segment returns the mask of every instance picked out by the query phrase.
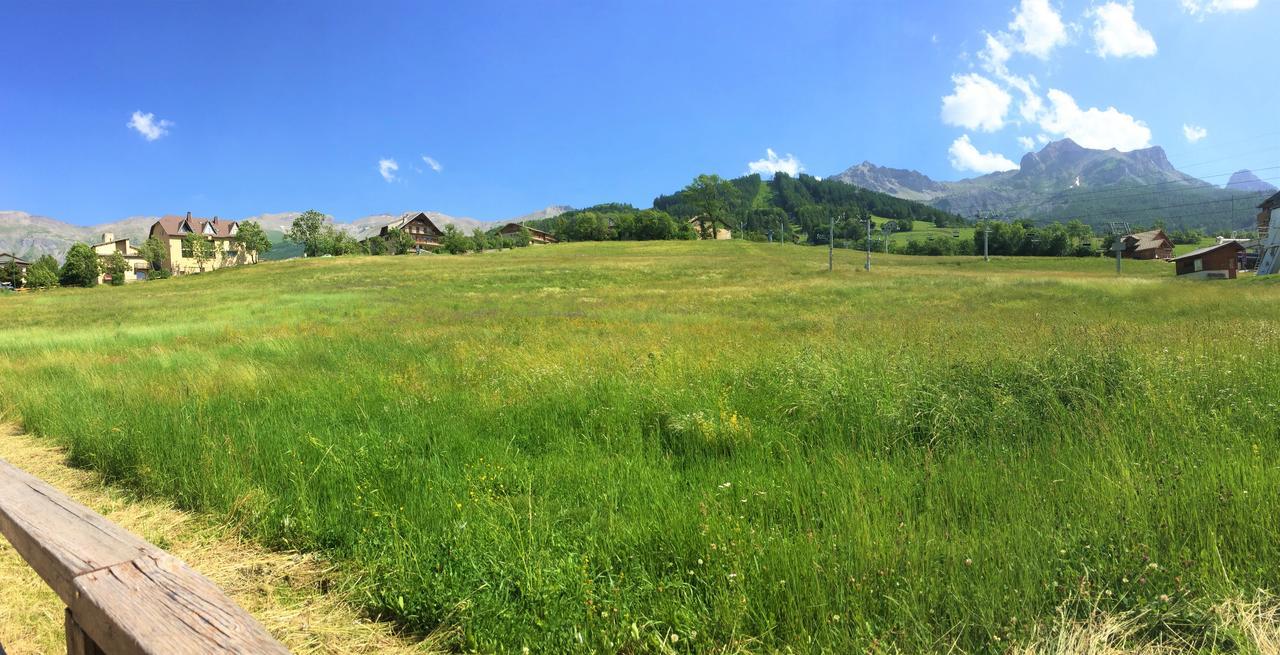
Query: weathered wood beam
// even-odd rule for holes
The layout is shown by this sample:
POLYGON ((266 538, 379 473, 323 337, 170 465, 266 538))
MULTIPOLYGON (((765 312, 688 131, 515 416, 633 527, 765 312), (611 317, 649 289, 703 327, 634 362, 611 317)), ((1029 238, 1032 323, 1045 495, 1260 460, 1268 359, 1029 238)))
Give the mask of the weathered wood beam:
POLYGON ((69 653, 129 655, 236 653, 288 653, 257 622, 213 584, 184 563, 84 507, 42 481, 0 459, 0 531, 67 606, 66 627, 69 653))

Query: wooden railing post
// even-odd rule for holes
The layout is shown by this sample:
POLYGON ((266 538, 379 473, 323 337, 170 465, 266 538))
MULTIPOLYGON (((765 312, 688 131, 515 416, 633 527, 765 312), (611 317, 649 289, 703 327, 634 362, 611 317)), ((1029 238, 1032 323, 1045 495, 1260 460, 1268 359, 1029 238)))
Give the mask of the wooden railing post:
POLYGON ((85 633, 77 623, 70 609, 65 609, 64 619, 67 649, 67 655, 105 655, 101 649, 85 633))

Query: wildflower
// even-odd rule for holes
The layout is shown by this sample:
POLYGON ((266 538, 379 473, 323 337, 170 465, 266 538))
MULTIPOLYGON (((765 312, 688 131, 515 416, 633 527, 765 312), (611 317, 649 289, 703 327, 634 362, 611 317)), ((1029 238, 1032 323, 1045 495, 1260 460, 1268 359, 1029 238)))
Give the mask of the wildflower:
POLYGON ((1170 597, 1166 594, 1162 594, 1158 597, 1162 602, 1167 603, 1170 601, 1170 597))
POLYGON ((679 641, 679 637, 677 633, 671 633, 670 638, 670 640, 673 644, 678 642, 679 641))
POLYGON ((966 558, 963 563, 967 566, 972 566, 973 562, 971 558, 966 558))

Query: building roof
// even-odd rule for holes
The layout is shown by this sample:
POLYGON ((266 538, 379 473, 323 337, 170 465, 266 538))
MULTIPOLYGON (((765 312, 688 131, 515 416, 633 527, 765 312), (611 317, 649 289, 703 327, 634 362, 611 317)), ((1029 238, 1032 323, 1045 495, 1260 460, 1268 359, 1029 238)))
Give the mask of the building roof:
POLYGON ((1136 251, 1165 248, 1172 246, 1172 242, 1161 228, 1144 232, 1136 233, 1122 237, 1129 249, 1136 251))
POLYGON ((400 217, 382 226, 378 232, 384 234, 393 229, 400 229, 410 222, 420 217, 433 229, 440 234, 444 232, 434 223, 426 212, 418 211, 404 212, 400 217))
POLYGON ((499 232, 507 232, 513 227, 517 232, 522 228, 527 229, 530 233, 544 237, 551 237, 552 235, 545 231, 532 227, 518 223, 510 222, 500 228, 499 232))
POLYGON ((1280 190, 1267 199, 1263 203, 1259 205, 1259 208, 1263 210, 1280 208, 1280 190))
POLYGON ((92 244, 94 248, 106 245, 115 245, 124 242, 127 247, 132 247, 132 245, 127 237, 122 238, 115 238, 106 241, 102 241, 98 243, 92 244))
POLYGON ((183 236, 188 233, 195 232, 221 238, 228 238, 235 235, 238 222, 215 217, 211 219, 194 217, 188 212, 187 216, 167 215, 158 220, 153 226, 159 225, 166 236, 183 236))
POLYGON ((1237 242, 1231 241, 1195 250, 1172 259, 1175 261, 1199 257, 1204 255, 1210 252, 1225 248, 1240 251, 1245 250, 1244 246, 1237 242))
POLYGON ((0 264, 5 264, 11 261, 19 265, 30 266, 32 263, 22 259, 13 254, 0 252, 0 264))

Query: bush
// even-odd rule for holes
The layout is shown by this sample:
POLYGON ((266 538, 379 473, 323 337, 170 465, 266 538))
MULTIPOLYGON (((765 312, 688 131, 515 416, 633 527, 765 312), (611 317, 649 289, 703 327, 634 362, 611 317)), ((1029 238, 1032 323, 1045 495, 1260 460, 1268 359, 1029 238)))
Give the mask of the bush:
POLYGON ((454 225, 449 224, 444 227, 444 235, 441 242, 441 249, 451 254, 462 254, 472 249, 473 245, 472 240, 454 225))
POLYGON ((82 243, 76 243, 68 251, 66 259, 60 274, 60 283, 64 286, 71 286, 92 287, 97 285, 97 281, 101 271, 101 264, 98 256, 89 245, 82 243))
POLYGON ((26 287, 33 289, 44 289, 59 286, 59 270, 57 262, 52 256, 44 255, 37 260, 27 271, 26 280, 26 287))
POLYGON ((104 271, 110 278, 110 284, 113 286, 121 286, 126 283, 126 279, 129 269, 128 264, 121 253, 117 251, 110 256, 106 265, 104 271))

